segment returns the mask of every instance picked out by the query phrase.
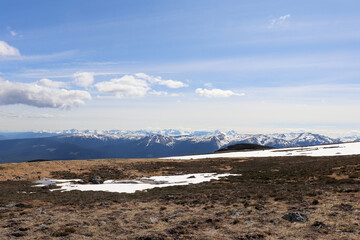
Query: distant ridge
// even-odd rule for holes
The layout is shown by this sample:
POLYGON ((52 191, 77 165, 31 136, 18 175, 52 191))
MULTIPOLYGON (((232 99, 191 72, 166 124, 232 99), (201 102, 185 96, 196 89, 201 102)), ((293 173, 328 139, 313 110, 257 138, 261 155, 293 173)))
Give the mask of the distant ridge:
MULTIPOLYGON (((152 158, 211 153, 220 149, 236 144, 253 144, 278 148, 316 145, 336 143, 341 142, 341 139, 334 139, 322 135, 310 133, 262 134, 242 134, 232 131, 224 133, 219 131, 211 132, 194 132, 194 134, 172 130, 163 131, 165 134, 154 133, 147 131, 123 131, 119 130, 101 131, 85 131, 71 130, 67 132, 59 132, 53 133, 45 132, 46 137, 39 133, 35 133, 36 137, 30 138, 22 138, 21 134, 17 132, 17 136, 22 139, 9 139, 0 141, 0 163, 23 162, 36 159, 59 160, 93 159, 110 158, 152 158)), ((31 136, 31 133, 26 133, 26 136, 31 136)), ((4 133, 0 134, 4 137, 4 133)))

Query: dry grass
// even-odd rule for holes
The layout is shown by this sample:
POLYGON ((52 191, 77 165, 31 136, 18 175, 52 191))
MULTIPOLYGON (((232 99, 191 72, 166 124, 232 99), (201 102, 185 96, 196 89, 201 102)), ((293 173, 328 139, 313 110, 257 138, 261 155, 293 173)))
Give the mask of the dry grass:
POLYGON ((359 239, 360 230, 360 188, 358 178, 360 171, 360 156, 349 156, 347 157, 324 157, 320 158, 298 157, 245 159, 213 159, 188 161, 150 160, 114 160, 68 161, 13 164, 1 165, 1 174, 12 179, 16 176, 23 176, 19 181, 0 181, 0 235, 0 239, 166 239, 359 239), (236 177, 194 185, 152 189, 147 192, 138 192, 134 194, 123 194, 99 192, 52 192, 39 188, 33 188, 30 182, 23 180, 30 172, 41 169, 42 177, 89 177, 93 174, 101 174, 104 179, 112 178, 117 174, 122 178, 146 176, 156 174, 165 174, 207 172, 222 172, 241 173, 242 177, 236 177), (299 211, 308 215, 309 221, 304 223, 291 223, 281 218, 286 212, 299 211))
POLYGON ((96 160, 83 160, 61 161, 55 161, 33 162, 16 163, 6 164, 1 164, 0 173, 0 181, 6 181, 7 179, 14 180, 20 180, 18 179, 14 179, 18 176, 20 176, 22 180, 29 181, 34 181, 39 179, 37 178, 52 177, 51 172, 57 171, 70 172, 75 174, 79 174, 87 172, 91 169, 95 169, 102 166, 108 166, 115 167, 121 164, 127 163, 131 162, 131 163, 160 161, 169 162, 169 160, 153 159, 98 159, 96 160))

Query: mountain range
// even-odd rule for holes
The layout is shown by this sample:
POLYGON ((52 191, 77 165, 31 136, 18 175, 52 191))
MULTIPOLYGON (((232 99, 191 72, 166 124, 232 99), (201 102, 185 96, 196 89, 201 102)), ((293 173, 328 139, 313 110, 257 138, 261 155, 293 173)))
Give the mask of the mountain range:
POLYGON ((147 130, 131 131, 114 130, 102 131, 81 131, 72 129, 67 131, 49 132, 0 133, 0 163, 20 162, 39 159, 54 160, 88 159, 111 158, 150 158, 196 154, 210 153, 230 145, 242 143, 248 143, 268 146, 277 148, 326 144, 360 140, 360 138, 354 137, 342 138, 332 138, 322 135, 305 132, 301 133, 269 134, 241 134, 234 131, 224 132, 217 131, 211 132, 202 131, 188 132, 177 130, 145 131, 147 130))

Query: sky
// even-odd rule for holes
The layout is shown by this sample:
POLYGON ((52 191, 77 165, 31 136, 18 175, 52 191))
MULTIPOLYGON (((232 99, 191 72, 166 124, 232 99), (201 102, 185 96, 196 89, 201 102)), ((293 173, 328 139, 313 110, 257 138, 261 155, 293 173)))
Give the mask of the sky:
POLYGON ((157 0, 76 0, 51 1, 37 0, 1 0, 0 5, 0 131, 25 131, 79 129, 103 130, 108 129, 121 129, 125 130, 150 129, 235 130, 242 133, 260 133, 309 131, 330 134, 360 134, 360 2, 356 0, 320 0, 316 1, 260 0, 187 0, 179 1, 157 0))

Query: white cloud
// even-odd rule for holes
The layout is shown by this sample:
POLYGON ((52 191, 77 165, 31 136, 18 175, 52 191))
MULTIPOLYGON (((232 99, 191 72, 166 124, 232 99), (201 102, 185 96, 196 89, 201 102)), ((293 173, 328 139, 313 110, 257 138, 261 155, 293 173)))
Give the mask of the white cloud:
POLYGON ((168 94, 168 92, 164 91, 158 91, 152 90, 154 91, 150 91, 149 94, 159 96, 167 96, 168 94))
POLYGON ((22 36, 18 34, 19 33, 15 31, 15 30, 8 26, 7 29, 7 30, 10 34, 12 37, 16 37, 17 36, 22 37, 22 36))
POLYGON ((0 57, 3 56, 20 56, 20 54, 19 50, 14 47, 10 46, 10 45, 3 41, 0 41, 0 57))
POLYGON ((279 17, 280 22, 281 21, 285 21, 287 19, 291 17, 291 16, 292 15, 289 14, 279 17))
POLYGON ((159 76, 156 77, 148 75, 144 73, 138 73, 134 75, 137 77, 146 80, 151 83, 154 84, 162 85, 166 86, 170 88, 176 88, 187 87, 188 85, 180 81, 168 80, 164 80, 159 76))
POLYGON ((278 25, 282 25, 292 16, 289 14, 285 14, 287 15, 281 16, 278 18, 273 18, 270 22, 270 27, 272 27, 278 25))
POLYGON ((110 93, 115 95, 120 98, 127 97, 141 97, 145 96, 150 89, 149 84, 144 80, 138 79, 131 75, 126 75, 122 77, 117 79, 113 79, 109 81, 100 82, 94 85, 101 93, 110 93))
POLYGON ((44 78, 35 83, 38 85, 39 85, 51 88, 58 88, 65 87, 68 85, 64 82, 58 81, 53 81, 49 79, 44 78))
POLYGON ((0 80, 0 105, 22 104, 42 108, 54 108, 67 109, 84 104, 84 99, 91 99, 91 95, 86 91, 72 90, 68 90, 59 88, 64 83, 60 82, 57 82, 46 79, 41 80, 36 82, 30 83, 25 83, 4 81, 0 80))
POLYGON ((161 80, 156 84, 163 85, 164 85, 170 88, 176 88, 187 87, 188 85, 184 83, 179 81, 169 80, 161 80))
POLYGON ((168 80, 164 80, 160 77, 155 77, 148 75, 144 73, 138 73, 133 75, 126 75, 120 78, 116 79, 112 79, 109 81, 98 82, 95 86, 101 93, 113 94, 117 97, 121 98, 128 97, 143 97, 147 94, 155 95, 160 96, 177 96, 172 94, 169 94, 165 91, 160 91, 152 90, 152 86, 156 84, 159 85, 164 85, 170 88, 178 88, 188 86, 180 81, 168 80))
POLYGON ((230 90, 214 89, 207 89, 197 88, 195 91, 195 93, 201 96, 209 98, 225 98, 233 96, 243 96, 246 94, 242 93, 236 93, 230 90))
POLYGON ((87 88, 85 87, 87 87, 91 85, 94 81, 94 73, 90 72, 78 72, 74 74, 73 75, 74 83, 79 86, 87 88))

